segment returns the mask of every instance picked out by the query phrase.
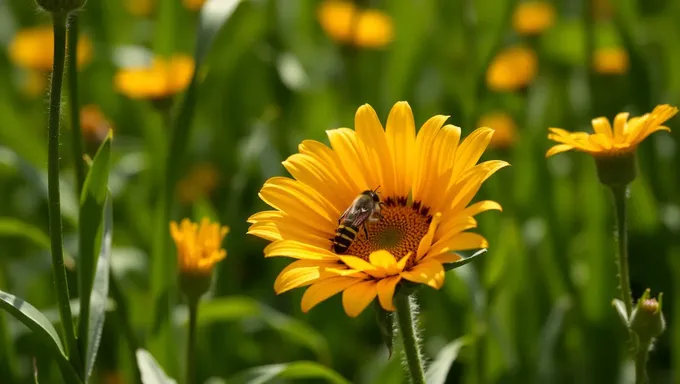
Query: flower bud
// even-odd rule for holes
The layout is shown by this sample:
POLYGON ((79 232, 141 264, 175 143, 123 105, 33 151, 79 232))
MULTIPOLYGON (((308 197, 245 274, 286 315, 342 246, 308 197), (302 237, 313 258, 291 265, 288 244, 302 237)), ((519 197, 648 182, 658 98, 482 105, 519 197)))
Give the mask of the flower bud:
POLYGON ((662 294, 659 293, 658 300, 650 297, 650 291, 648 288, 639 300, 631 315, 630 324, 630 329, 636 333, 642 342, 648 341, 661 335, 664 331, 666 327, 665 319, 662 312, 662 294))
POLYGON ((595 156, 595 160, 598 177, 601 183, 611 187, 622 187, 628 185, 635 179, 637 174, 636 170, 635 151, 613 156, 595 156))
POLYGON ((87 0, 35 0, 39 6, 47 11, 54 13, 68 13, 74 11, 83 7, 87 0))

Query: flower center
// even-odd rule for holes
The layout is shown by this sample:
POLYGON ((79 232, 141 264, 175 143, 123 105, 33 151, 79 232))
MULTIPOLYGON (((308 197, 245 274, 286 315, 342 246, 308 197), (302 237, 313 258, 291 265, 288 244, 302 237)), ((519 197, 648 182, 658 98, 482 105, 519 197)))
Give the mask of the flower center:
MULTIPOLYGON (((417 202, 412 205, 407 203, 407 198, 386 198, 381 213, 382 217, 378 222, 366 224, 367 238, 363 228, 359 228, 359 232, 346 253, 354 255, 368 261, 370 253, 383 249, 393 254, 398 261, 410 252, 416 253, 421 240, 426 235, 432 218, 427 207, 423 207, 417 202)), ((407 267, 412 266, 415 261, 408 260, 407 267)))

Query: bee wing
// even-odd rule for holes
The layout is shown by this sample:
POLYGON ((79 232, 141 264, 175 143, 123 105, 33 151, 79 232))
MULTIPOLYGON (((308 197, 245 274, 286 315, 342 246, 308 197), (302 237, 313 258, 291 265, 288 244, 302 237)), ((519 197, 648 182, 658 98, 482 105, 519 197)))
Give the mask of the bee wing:
POLYGON ((361 208, 354 211, 352 217, 350 218, 352 226, 356 227, 360 227, 365 221, 369 219, 369 218, 372 214, 371 210, 361 208))
POLYGON ((347 208, 338 220, 338 224, 342 223, 350 214, 352 210, 353 206, 351 206, 347 208))

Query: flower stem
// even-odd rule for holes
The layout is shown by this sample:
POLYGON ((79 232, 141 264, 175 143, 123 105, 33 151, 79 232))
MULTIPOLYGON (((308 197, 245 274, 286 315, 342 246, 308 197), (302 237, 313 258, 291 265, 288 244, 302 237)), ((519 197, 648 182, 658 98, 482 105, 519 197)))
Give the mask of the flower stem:
POLYGON ((633 305, 632 296, 630 288, 630 282, 628 262, 627 237, 626 197, 627 186, 611 186, 616 214, 617 226, 617 235, 618 245, 617 260, 619 283, 619 288, 621 296, 621 300, 624 302, 628 318, 631 316, 633 305))
POLYGON ((196 329, 198 309, 199 298, 189 298, 189 321, 188 336, 186 354, 186 384, 193 384, 196 379, 195 375, 196 369, 195 365, 196 361, 196 329))
POLYGON ((414 299, 409 296, 403 295, 396 295, 395 299, 396 312, 400 333, 402 337, 404 349, 412 382, 414 384, 425 384, 425 381, 422 357, 416 334, 416 320, 414 317, 413 308, 416 304, 414 299))
POLYGON ((58 303, 58 307, 65 340, 65 347, 70 360, 76 366, 80 365, 80 361, 69 300, 69 294, 64 263, 62 226, 60 202, 59 177, 59 148, 61 93, 64 70, 66 39, 66 15, 53 13, 54 41, 54 51, 53 72, 51 80, 48 126, 48 197, 49 227, 51 246, 52 266, 58 303))
POLYGON ((648 384, 649 381, 646 368, 650 346, 650 342, 641 342, 636 354, 635 359, 636 377, 635 384, 648 384))
POLYGON ((78 28, 77 15, 73 13, 69 22, 68 39, 69 59, 68 68, 68 83, 70 106, 72 146, 76 185, 76 196, 79 197, 85 180, 85 171, 83 159, 83 149, 82 136, 80 122, 80 111, 78 99, 77 70, 77 54, 78 28))

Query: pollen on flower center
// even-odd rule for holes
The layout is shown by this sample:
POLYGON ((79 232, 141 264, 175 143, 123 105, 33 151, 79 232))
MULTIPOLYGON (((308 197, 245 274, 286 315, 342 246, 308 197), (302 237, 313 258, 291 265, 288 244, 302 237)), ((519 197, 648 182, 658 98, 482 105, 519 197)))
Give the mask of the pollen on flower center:
MULTIPOLYGON (((407 203, 406 198, 390 198, 385 199, 385 204, 381 210, 382 218, 376 223, 367 224, 368 239, 362 228, 349 248, 347 254, 353 255, 368 261, 371 253, 378 250, 388 250, 398 260, 405 256, 410 252, 416 253, 421 240, 427 234, 432 218, 427 208, 423 207, 418 203, 413 204, 407 203)), ((412 261, 410 259, 407 267, 411 266, 412 261)))

